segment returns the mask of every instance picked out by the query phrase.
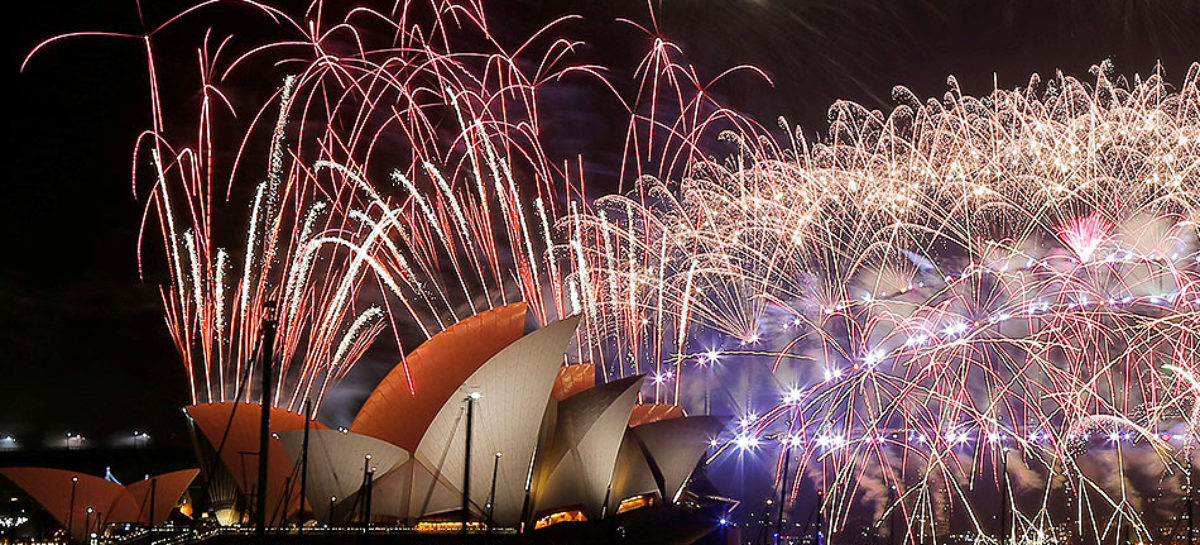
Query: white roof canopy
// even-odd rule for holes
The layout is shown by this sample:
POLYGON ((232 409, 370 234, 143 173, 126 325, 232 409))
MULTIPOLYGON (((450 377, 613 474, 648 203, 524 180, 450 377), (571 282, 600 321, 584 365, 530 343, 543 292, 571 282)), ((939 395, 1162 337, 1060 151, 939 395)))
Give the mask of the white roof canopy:
MULTIPOLYGON (((416 459, 434 472, 440 480, 462 487, 465 457, 467 399, 470 394, 478 394, 474 409, 470 498, 473 510, 482 515, 490 493, 493 464, 496 464, 494 522, 513 526, 519 522, 524 504, 526 486, 547 402, 564 355, 575 333, 580 317, 575 316, 550 324, 523 337, 505 348, 485 363, 463 383, 459 393, 447 401, 439 411, 417 447, 416 459)), ((425 510, 424 515, 433 514, 433 510, 425 510)))
POLYGON ((539 513, 551 509, 579 505, 590 518, 599 518, 617 457, 620 444, 644 377, 636 376, 618 380, 583 391, 559 403, 552 440, 539 464, 543 466, 539 473, 543 480, 538 485, 534 512, 539 513))
POLYGON ((673 502, 692 473, 708 446, 709 438, 721 430, 721 420, 712 416, 696 416, 668 419, 629 428, 621 444, 612 484, 609 507, 614 509, 623 499, 642 494, 657 492, 666 502, 673 502))
MULTIPOLYGON (((340 504, 360 490, 363 484, 365 467, 374 470, 372 480, 377 483, 381 476, 407 461, 411 456, 402 448, 369 436, 326 429, 310 429, 310 437, 307 488, 307 500, 318 521, 328 519, 331 496, 337 498, 336 504, 340 504)), ((278 432, 279 441, 288 457, 297 469, 296 482, 292 485, 299 489, 299 471, 303 446, 303 430, 278 432)))

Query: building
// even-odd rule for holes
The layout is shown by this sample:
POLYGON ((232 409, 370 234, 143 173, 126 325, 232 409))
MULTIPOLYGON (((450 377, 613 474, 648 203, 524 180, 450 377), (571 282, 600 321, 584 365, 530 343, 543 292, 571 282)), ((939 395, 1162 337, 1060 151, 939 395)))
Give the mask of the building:
MULTIPOLYGON (((332 430, 282 409, 273 410, 266 490, 271 525, 309 523, 336 524, 365 522, 429 529, 460 529, 464 515, 476 528, 548 527, 564 521, 593 521, 646 506, 674 504, 720 423, 711 417, 686 417, 679 406, 637 405, 643 377, 632 377, 598 385, 593 365, 563 365, 580 318, 575 316, 526 333, 526 305, 519 303, 487 311, 447 328, 407 355, 372 391, 348 429, 332 430)), ((250 403, 187 406, 193 424, 206 481, 226 484, 224 522, 247 520, 248 497, 260 489, 257 479, 258 408, 250 403)))
POLYGON ((175 508, 189 486, 199 473, 197 469, 183 470, 155 476, 125 486, 93 475, 66 470, 36 467, 0 468, 0 473, 22 489, 60 524, 74 541, 84 541, 89 535, 100 533, 111 524, 131 524, 141 526, 161 525, 175 508))

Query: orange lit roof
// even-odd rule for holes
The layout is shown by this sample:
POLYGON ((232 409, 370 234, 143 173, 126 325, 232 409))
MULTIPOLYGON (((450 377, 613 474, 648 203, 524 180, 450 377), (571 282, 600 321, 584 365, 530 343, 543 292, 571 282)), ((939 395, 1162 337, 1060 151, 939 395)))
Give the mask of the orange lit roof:
MULTIPOLYGON (((189 406, 184 408, 195 422, 200 431, 213 447, 243 493, 249 493, 257 488, 257 475, 261 406, 256 404, 224 402, 189 406)), ((280 521, 300 508, 300 499, 295 491, 290 494, 286 513, 282 513, 280 507, 293 468, 278 441, 273 440, 268 459, 268 507, 271 513, 269 518, 280 521)), ((305 419, 303 415, 275 407, 271 413, 271 433, 304 428, 305 419)), ((317 429, 328 429, 313 420, 310 427, 317 429)))
POLYGON ((522 302, 490 310, 464 320, 437 334, 407 355, 405 365, 397 365, 381 382, 367 399, 351 426, 351 431, 387 441, 411 452, 415 451, 423 435, 439 411, 466 379, 488 360, 522 336, 528 307, 522 302))
POLYGON ((26 492, 64 527, 74 539, 82 541, 87 534, 101 529, 112 517, 114 506, 118 504, 125 494, 125 488, 119 484, 94 476, 74 471, 33 467, 0 468, 0 473, 26 492), (87 512, 90 507, 92 514, 87 512))
POLYGON ((679 405, 663 404, 639 404, 634 406, 629 422, 629 427, 634 427, 659 421, 683 417, 684 415, 683 407, 679 405))
POLYGON ((560 402, 580 392, 595 387, 595 364, 579 364, 560 367, 552 392, 552 396, 555 400, 560 402))
POLYGON ((199 469, 188 469, 155 476, 124 486, 128 493, 125 501, 121 502, 121 507, 115 510, 113 522, 134 522, 145 525, 156 525, 164 523, 188 487, 199 473, 199 469), (150 502, 153 497, 153 521, 149 520, 151 513, 150 502))

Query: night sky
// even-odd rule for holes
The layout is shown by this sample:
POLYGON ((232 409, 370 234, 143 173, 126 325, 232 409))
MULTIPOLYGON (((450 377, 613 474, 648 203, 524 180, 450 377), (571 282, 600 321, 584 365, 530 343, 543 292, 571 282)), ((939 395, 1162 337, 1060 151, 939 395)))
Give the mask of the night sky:
MULTIPOLYGON (((22 74, 19 63, 38 42, 56 34, 81 30, 141 31, 134 0, 75 2, 44 0, 11 8, 4 71, 10 79, 6 139, 8 173, 0 187, 5 252, 0 269, 0 434, 14 434, 24 444, 36 447, 71 430, 102 441, 140 428, 161 439, 185 440, 180 407, 188 402, 183 371, 162 323, 156 286, 138 280, 136 240, 144 205, 130 193, 130 155, 136 135, 149 125, 144 57, 138 41, 88 38, 64 42, 42 52, 22 74)), ((996 81, 1003 88, 1026 84, 1032 72, 1050 75, 1056 68, 1086 80, 1089 66, 1110 57, 1120 74, 1147 73, 1160 61, 1169 81, 1179 81, 1200 52, 1200 5, 1192 0, 1173 1, 874 1, 686 0, 659 5, 663 33, 680 43, 702 75, 712 76, 732 64, 751 63, 768 72, 775 86, 750 79, 717 90, 728 104, 772 127, 780 114, 812 133, 822 130, 828 105, 839 97, 886 109, 894 84, 908 85, 920 96, 941 96, 949 73, 957 76, 966 93, 986 93, 996 81)), ((620 16, 646 21, 645 3, 634 1, 527 1, 489 3, 498 35, 517 37, 564 13, 579 13, 587 18, 572 29, 591 44, 581 56, 611 66, 616 79, 630 72, 645 38, 613 20, 620 16)), ((599 176, 592 188, 611 186, 611 161, 618 155, 623 119, 593 96, 555 95, 568 112, 549 133, 584 128, 583 142, 599 176)), ((161 70, 191 69, 188 51, 207 22, 196 21, 159 37, 161 70)), ((188 3, 147 1, 147 20, 153 24, 188 3)), ((386 369, 364 365, 347 386, 362 389, 386 369)), ((238 21, 239 11, 220 11, 220 24, 260 31, 261 21, 238 21)))

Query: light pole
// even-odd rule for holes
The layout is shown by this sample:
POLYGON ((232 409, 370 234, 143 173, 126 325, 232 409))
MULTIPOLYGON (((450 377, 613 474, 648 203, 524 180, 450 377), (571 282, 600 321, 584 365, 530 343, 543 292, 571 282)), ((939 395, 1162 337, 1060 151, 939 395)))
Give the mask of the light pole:
POLYGON ((360 498, 359 506, 360 518, 360 522, 362 522, 364 529, 368 526, 370 515, 370 493, 372 478, 372 474, 370 465, 372 457, 372 454, 364 454, 364 463, 362 483, 360 489, 365 493, 360 498))
POLYGON ((890 522, 890 529, 889 542, 893 545, 896 543, 896 518, 898 505, 896 503, 896 497, 897 489, 895 485, 889 486, 889 496, 891 497, 892 511, 889 522, 890 522))
POLYGON ((823 545, 825 541, 823 533, 824 523, 824 492, 818 489, 817 494, 818 507, 817 518, 817 541, 816 545, 823 545))
POLYGON ((786 502, 787 478, 789 471, 790 455, 792 444, 792 438, 790 434, 785 434, 783 438, 784 446, 784 456, 780 478, 780 483, 779 502, 774 535, 774 541, 775 545, 779 544, 782 536, 783 524, 783 519, 786 502))
POLYGON ((369 529, 371 522, 372 509, 373 487, 374 473, 376 469, 375 467, 371 467, 368 473, 366 488, 366 493, 364 505, 365 519, 365 528, 369 529))
POLYGON ((327 515, 327 520, 326 527, 331 529, 333 520, 334 512, 334 507, 336 500, 336 496, 330 496, 329 501, 329 507, 327 515))
POLYGON ((1188 464, 1186 473, 1187 501, 1188 531, 1186 544, 1191 545, 1194 539, 1194 514, 1193 510, 1194 502, 1194 489, 1192 475, 1194 468, 1191 446, 1195 440, 1194 434, 1189 440, 1189 448, 1186 450, 1188 458, 1188 464))
POLYGON ((153 478, 150 483, 149 500, 149 507, 148 528, 153 528, 155 524, 155 512, 156 490, 157 478, 153 478))
POLYGON ((305 520, 303 512, 303 506, 307 499, 307 485, 309 454, 309 444, 310 426, 312 415, 311 399, 305 399, 305 419, 302 446, 302 463, 300 481, 301 520, 298 529, 298 534, 303 532, 305 520))
POLYGON ((76 495, 76 491, 78 482, 78 476, 72 476, 72 483, 67 520, 67 529, 69 536, 73 531, 73 523, 74 507, 76 495))
MULTIPOLYGON (((272 381, 273 347, 275 340, 277 323, 274 316, 275 301, 268 301, 264 304, 265 314, 262 322, 261 357, 261 406, 258 468, 256 514, 256 533, 260 543, 266 545, 266 539, 268 480, 268 467, 270 439, 270 412, 272 401, 272 381)), ((288 511, 285 504, 283 511, 288 511)))
POLYGON ((91 520, 94 511, 93 507, 90 506, 86 508, 85 525, 84 536, 86 540, 92 531, 91 520))
POLYGON ((465 537, 468 531, 471 472, 470 473, 473 427, 473 415, 475 402, 481 398, 481 394, 477 391, 473 391, 466 397, 467 407, 466 434, 465 441, 464 475, 464 479, 462 499, 462 533, 465 537))
POLYGON ((495 500, 495 490, 498 471, 498 465, 503 453, 497 450, 494 459, 494 463, 488 502, 487 507, 487 531, 490 536, 492 531, 495 500))
POLYGON ((1001 489, 1002 495, 1000 509, 1000 526, 1001 536, 1000 541, 1001 545, 1008 545, 1008 539, 1007 518, 1008 496, 1007 448, 1002 447, 1001 451, 1002 459, 1002 478, 1001 489))

